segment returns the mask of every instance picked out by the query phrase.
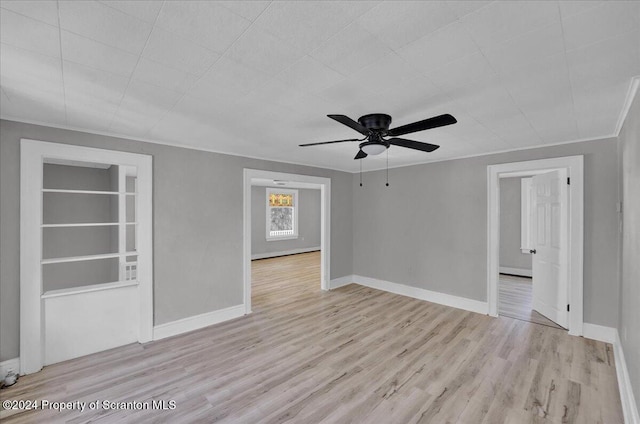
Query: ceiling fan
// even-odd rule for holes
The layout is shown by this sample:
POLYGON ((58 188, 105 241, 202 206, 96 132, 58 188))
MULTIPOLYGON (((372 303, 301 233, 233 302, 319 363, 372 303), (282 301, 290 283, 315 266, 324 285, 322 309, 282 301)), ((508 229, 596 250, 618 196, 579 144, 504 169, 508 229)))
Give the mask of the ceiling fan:
POLYGON ((377 113, 365 115, 359 118, 357 122, 344 115, 327 115, 328 117, 353 129, 365 136, 361 139, 349 139, 323 142, 300 144, 301 147, 347 142, 360 141, 359 150, 354 159, 361 159, 371 155, 376 155, 382 153, 392 145, 428 152, 436 150, 438 145, 415 141, 396 137, 402 135, 453 124, 458 122, 451 114, 444 114, 391 129, 389 129, 392 119, 390 115, 377 113))

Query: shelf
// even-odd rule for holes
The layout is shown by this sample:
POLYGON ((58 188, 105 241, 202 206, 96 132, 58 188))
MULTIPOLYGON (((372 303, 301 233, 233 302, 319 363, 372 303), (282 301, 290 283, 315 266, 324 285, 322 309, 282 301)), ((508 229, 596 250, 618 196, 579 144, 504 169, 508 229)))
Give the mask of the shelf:
POLYGON ((83 194, 87 194, 110 195, 121 195, 119 194, 130 196, 134 196, 138 193, 134 192, 130 192, 108 191, 81 190, 61 189, 42 189, 42 193, 60 193, 83 194))
POLYGON ((42 299, 65 296, 80 294, 104 290, 114 289, 138 285, 138 283, 135 279, 134 281, 123 281, 99 284, 62 289, 52 290, 44 292, 41 296, 42 299))
POLYGON ((63 263, 84 261, 106 259, 116 258, 128 256, 136 256, 139 254, 136 252, 126 252, 124 253, 111 253, 107 254, 91 255, 71 257, 44 259, 41 262, 42 265, 50 264, 63 263))
POLYGON ((83 194, 92 194, 107 195, 111 195, 126 194, 121 192, 113 191, 103 191, 81 190, 76 190, 54 189, 42 189, 42 193, 60 193, 83 194))
POLYGON ((112 226, 117 226, 120 224, 116 222, 117 223, 80 223, 58 224, 42 224, 41 227, 44 228, 54 228, 75 227, 89 227, 112 226))

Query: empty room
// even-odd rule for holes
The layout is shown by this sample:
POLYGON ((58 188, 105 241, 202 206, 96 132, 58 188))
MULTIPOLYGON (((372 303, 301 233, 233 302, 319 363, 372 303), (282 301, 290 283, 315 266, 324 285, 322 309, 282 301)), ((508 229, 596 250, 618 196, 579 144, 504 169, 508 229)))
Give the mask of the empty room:
POLYGON ((0 0, 0 422, 5 423, 515 423, 640 424, 640 1, 342 1, 0 0))

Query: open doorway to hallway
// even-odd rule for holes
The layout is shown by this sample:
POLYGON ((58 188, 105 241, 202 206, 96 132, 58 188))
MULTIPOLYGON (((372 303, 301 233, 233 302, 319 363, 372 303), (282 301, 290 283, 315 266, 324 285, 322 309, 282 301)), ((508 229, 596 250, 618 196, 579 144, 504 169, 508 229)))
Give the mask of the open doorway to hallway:
POLYGON ((567 304, 567 290, 566 279, 562 277, 562 268, 566 262, 562 261, 566 248, 566 243, 562 233, 566 230, 566 219, 567 199, 562 194, 560 179, 567 171, 552 171, 538 176, 520 176, 501 178, 499 186, 500 194, 500 229, 498 311, 499 315, 561 329, 567 326, 566 315, 557 314, 558 304, 567 304))
POLYGON ((487 299, 489 316, 498 316, 500 264, 500 179, 514 177, 532 177, 532 200, 535 192, 535 214, 532 219, 543 232, 532 231, 532 250, 537 252, 532 262, 533 286, 533 305, 536 310, 544 310, 546 316, 554 316, 553 320, 569 330, 569 335, 583 336, 583 271, 584 247, 584 157, 579 155, 491 165, 487 166, 487 202, 488 206, 487 227, 487 299), (544 284, 537 289, 536 284, 538 277, 544 284), (562 231, 549 231, 559 226, 562 231), (549 301, 555 296, 556 303, 549 301), (542 222, 535 221, 544 217, 542 222))
POLYGON ((528 240, 528 227, 530 223, 526 198, 530 187, 530 177, 512 177, 500 179, 500 220, 499 295, 498 313, 503 316, 530 322, 561 328, 560 326, 533 309, 533 301, 532 256, 528 240))

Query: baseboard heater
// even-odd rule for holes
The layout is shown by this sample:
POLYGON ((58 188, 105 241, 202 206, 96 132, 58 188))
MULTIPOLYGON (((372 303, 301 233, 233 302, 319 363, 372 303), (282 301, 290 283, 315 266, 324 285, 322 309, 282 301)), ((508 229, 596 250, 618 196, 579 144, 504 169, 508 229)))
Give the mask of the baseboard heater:
POLYGON ((499 267, 499 273, 502 274, 517 276, 522 277, 527 277, 531 278, 532 276, 532 270, 528 269, 521 268, 503 267, 499 267))
POLYGON ((319 247, 312 247, 310 248, 304 248, 288 250, 289 251, 272 252, 253 254, 251 256, 251 260, 257 260, 271 258, 279 257, 312 252, 319 251, 322 249, 319 247))

